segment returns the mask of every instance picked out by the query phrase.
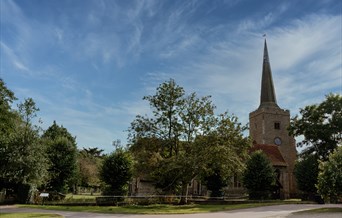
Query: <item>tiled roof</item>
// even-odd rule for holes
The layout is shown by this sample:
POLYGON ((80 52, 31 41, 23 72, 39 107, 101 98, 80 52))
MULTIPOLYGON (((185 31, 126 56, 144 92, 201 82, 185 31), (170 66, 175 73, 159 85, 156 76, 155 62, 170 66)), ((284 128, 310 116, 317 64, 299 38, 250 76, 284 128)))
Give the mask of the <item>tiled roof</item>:
POLYGON ((262 150, 268 157, 270 159, 273 166, 287 166, 287 164, 282 155, 278 147, 279 146, 274 145, 262 144, 254 144, 252 148, 251 147, 250 152, 253 152, 258 150, 262 150))

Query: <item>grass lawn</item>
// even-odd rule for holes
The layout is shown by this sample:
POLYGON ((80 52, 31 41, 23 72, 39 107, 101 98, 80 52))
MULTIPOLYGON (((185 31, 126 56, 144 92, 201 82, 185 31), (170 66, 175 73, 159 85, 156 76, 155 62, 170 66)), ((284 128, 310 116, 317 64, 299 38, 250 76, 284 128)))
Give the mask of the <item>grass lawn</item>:
POLYGON ((233 204, 219 205, 201 205, 197 204, 181 205, 175 205, 157 204, 145 206, 136 205, 126 206, 57 206, 47 205, 43 206, 39 205, 19 205, 19 207, 34 208, 44 209, 69 211, 86 212, 107 213, 124 214, 180 214, 201 213, 212 212, 223 211, 256 207, 264 206, 277 205, 289 203, 293 203, 294 202, 274 201, 276 202, 258 203, 233 204))
POLYGON ((56 214, 37 213, 36 213, 2 213, 0 214, 1 218, 50 218, 63 217, 63 216, 56 214))
POLYGON ((294 214, 299 213, 297 214, 308 213, 342 213, 342 208, 320 208, 316 209, 308 210, 297 212, 294 214))
POLYGON ((101 196, 98 194, 94 195, 96 194, 92 195, 82 195, 78 194, 80 195, 72 194, 67 194, 65 199, 94 199, 95 201, 96 197, 97 197, 101 196))

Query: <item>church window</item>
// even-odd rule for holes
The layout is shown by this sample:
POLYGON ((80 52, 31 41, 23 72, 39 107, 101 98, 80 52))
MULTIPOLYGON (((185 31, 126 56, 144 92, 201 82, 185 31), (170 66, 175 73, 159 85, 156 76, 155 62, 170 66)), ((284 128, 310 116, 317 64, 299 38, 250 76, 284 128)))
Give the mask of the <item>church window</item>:
POLYGON ((274 125, 274 129, 280 129, 280 122, 275 122, 274 125))

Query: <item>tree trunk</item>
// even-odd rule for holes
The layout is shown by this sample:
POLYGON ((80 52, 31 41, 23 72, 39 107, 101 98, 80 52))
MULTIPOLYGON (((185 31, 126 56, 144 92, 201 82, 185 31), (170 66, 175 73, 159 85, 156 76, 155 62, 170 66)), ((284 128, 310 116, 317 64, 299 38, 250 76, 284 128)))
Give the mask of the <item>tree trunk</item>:
POLYGON ((188 187, 188 183, 183 181, 182 184, 182 193, 181 198, 179 203, 180 205, 184 205, 187 204, 188 187))

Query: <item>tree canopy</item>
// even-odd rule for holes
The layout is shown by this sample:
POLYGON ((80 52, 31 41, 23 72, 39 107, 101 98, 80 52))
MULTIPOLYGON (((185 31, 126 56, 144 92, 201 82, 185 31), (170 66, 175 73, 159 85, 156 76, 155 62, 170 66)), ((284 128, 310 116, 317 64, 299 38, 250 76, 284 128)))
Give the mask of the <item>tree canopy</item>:
POLYGON ((34 124, 37 113, 39 110, 32 98, 28 98, 18 104, 15 110, 12 105, 17 99, 12 91, 8 89, 2 79, 0 77, 0 189, 5 188, 9 188, 19 195, 18 202, 26 203, 28 196, 28 191, 44 183, 47 179, 48 175, 47 171, 48 163, 45 153, 46 152, 45 147, 40 138, 40 127, 34 124))
POLYGON ((342 147, 338 147, 333 153, 329 155, 329 159, 325 162, 321 162, 319 166, 320 170, 320 172, 318 176, 318 182, 317 186, 318 192, 322 196, 323 196, 325 200, 330 202, 333 203, 337 203, 338 199, 342 199, 342 147))
POLYGON ((289 129, 291 134, 295 136, 304 136, 304 139, 300 142, 296 145, 300 147, 306 146, 305 147, 302 153, 303 155, 314 154, 321 160, 327 160, 329 155, 335 150, 338 145, 341 145, 342 141, 342 96, 338 94, 329 94, 324 101, 319 104, 310 105, 300 110, 301 116, 296 116, 292 118, 291 123, 289 129))
POLYGON ((50 162, 50 166, 48 170, 50 175, 49 181, 46 187, 47 189, 61 192, 65 192, 71 189, 77 182, 77 164, 76 160, 77 156, 77 150, 75 138, 62 126, 57 125, 55 120, 52 125, 46 130, 42 136, 47 147, 47 155, 50 162))
POLYGON ((116 195, 121 196, 127 194, 128 189, 128 185, 132 178, 132 161, 131 157, 129 153, 121 149, 117 149, 116 151, 112 153, 104 159, 102 167, 100 170, 100 176, 102 180, 107 184, 107 188, 104 193, 106 195, 116 195))
MULTIPOLYGON (((239 123, 236 117, 225 113, 218 115, 213 114, 215 107, 211 100, 211 96, 198 97, 196 93, 186 94, 183 88, 176 84, 174 80, 171 79, 158 86, 154 95, 145 96, 143 99, 148 101, 151 107, 152 112, 152 116, 137 115, 129 130, 130 150, 133 154, 137 167, 142 169, 142 171, 136 171, 142 176, 153 178, 157 187, 169 194, 179 192, 182 196, 186 196, 189 182, 196 177, 204 174, 209 175, 215 171, 209 167, 215 164, 219 166, 224 177, 232 176, 232 172, 241 170, 244 166, 243 159, 246 158, 249 141, 242 133, 246 128, 239 123)), ((186 203, 186 198, 181 198, 182 203, 186 203)))
POLYGON ((313 155, 309 155, 304 157, 297 162, 295 166, 294 174, 295 174, 298 187, 298 189, 304 192, 304 193, 307 197, 308 198, 312 200, 314 196, 317 192, 317 188, 316 187, 318 174, 319 170, 318 166, 319 164, 317 158, 313 155))

